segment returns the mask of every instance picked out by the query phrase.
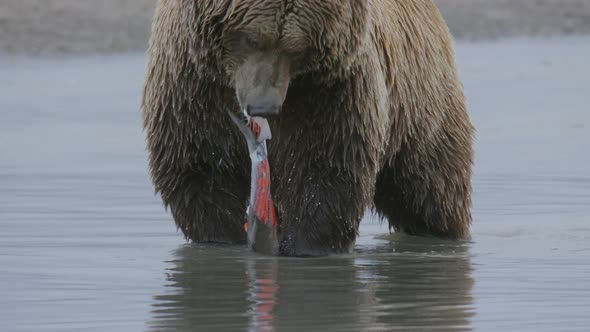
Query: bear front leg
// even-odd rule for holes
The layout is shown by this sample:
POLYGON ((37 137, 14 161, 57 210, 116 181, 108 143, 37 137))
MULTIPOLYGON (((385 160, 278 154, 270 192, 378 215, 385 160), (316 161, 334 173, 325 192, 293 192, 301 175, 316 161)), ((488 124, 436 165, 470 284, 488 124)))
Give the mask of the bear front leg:
MULTIPOLYGON (((379 70, 377 65, 365 68, 362 61, 351 69, 350 74, 327 83, 311 75, 302 77, 292 82, 280 115, 273 123, 273 139, 269 141, 269 155, 272 180, 271 188, 279 216, 280 232, 280 254, 291 256, 315 256, 350 252, 358 234, 359 223, 366 209, 371 204, 384 143, 387 138, 387 124, 386 99, 375 92, 385 88, 385 83, 374 71, 379 70)), ((377 58, 371 54, 363 54, 367 61, 377 58)))
POLYGON ((195 242, 240 243, 246 243, 246 233, 244 229, 244 224, 246 216, 246 207, 249 191, 249 178, 246 166, 243 171, 214 170, 188 171, 176 174, 175 186, 168 185, 160 187, 160 192, 165 203, 169 206, 176 224, 186 238, 195 242))
POLYGON ((279 194, 275 196, 279 213, 280 227, 280 254, 287 256, 321 256, 330 254, 347 253, 351 251, 358 233, 359 224, 365 210, 367 191, 371 189, 363 187, 359 178, 351 174, 339 172, 335 169, 322 168, 318 169, 298 170, 300 176, 290 175, 283 184, 279 184, 273 192, 279 194))
POLYGON ((456 240, 469 238, 469 229, 472 221, 471 210, 471 182, 473 154, 472 149, 472 135, 473 129, 467 121, 453 121, 443 126, 437 135, 433 135, 427 140, 418 139, 402 145, 401 148, 381 170, 377 178, 374 201, 377 212, 388 219, 390 227, 396 231, 414 235, 427 235, 456 240))

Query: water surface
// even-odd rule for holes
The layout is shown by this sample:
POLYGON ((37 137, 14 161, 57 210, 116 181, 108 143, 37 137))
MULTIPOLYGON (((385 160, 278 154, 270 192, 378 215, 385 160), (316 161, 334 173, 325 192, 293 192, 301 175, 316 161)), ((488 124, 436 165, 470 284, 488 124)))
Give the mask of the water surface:
POLYGON ((458 59, 468 98, 470 113, 477 129, 473 241, 460 243, 388 234, 387 227, 368 214, 361 228, 361 236, 352 255, 311 259, 265 258, 248 252, 243 246, 186 245, 153 191, 149 180, 138 106, 144 71, 143 55, 60 59, 0 58, 0 288, 0 331, 300 331, 311 330, 336 331, 449 330, 587 331, 590 321, 590 118, 587 98, 590 94, 590 38, 580 37, 550 40, 518 40, 457 46, 458 59))

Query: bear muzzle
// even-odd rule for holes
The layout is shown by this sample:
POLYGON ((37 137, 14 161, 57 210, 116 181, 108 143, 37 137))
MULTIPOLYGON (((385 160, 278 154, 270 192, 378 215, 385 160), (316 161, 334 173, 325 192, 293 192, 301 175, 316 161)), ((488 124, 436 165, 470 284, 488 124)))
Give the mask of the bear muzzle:
POLYGON ((249 57, 241 64, 235 72, 234 81, 236 94, 241 110, 245 110, 248 115, 254 117, 261 117, 265 118, 279 115, 281 107, 285 100, 290 80, 289 66, 289 62, 287 58, 283 56, 272 54, 262 55, 258 54, 249 57))

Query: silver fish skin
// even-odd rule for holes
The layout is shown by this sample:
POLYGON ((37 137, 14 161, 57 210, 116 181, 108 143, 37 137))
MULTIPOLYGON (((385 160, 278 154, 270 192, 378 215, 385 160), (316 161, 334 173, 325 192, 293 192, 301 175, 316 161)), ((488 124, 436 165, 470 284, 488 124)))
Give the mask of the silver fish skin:
POLYGON ((246 139, 252 164, 251 173, 251 180, 250 203, 248 207, 248 244, 251 249, 259 253, 269 255, 279 255, 278 234, 278 222, 270 190, 270 169, 268 163, 268 154, 266 141, 272 137, 269 125, 266 119, 258 117, 249 117, 244 111, 244 117, 230 112, 230 116, 241 132, 246 139), (266 184, 264 188, 260 188, 260 183, 266 184), (260 206, 265 207, 261 213, 260 206))

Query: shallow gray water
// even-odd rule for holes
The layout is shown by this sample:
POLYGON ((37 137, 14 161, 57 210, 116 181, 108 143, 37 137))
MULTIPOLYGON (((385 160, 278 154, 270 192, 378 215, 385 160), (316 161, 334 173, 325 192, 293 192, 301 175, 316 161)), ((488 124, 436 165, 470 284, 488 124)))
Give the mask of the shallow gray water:
POLYGON ((590 115, 588 100, 590 94, 590 37, 550 40, 518 40, 485 44, 458 44, 458 57, 472 116, 478 130, 473 239, 471 243, 455 243, 387 234, 387 229, 368 215, 361 229, 361 235, 353 255, 312 259, 266 258, 249 253, 244 247, 186 244, 152 190, 149 182, 138 106, 145 62, 141 55, 71 59, 0 58, 0 331, 221 331, 228 330, 275 331, 504 330, 533 331, 588 331, 590 324, 590 115))

